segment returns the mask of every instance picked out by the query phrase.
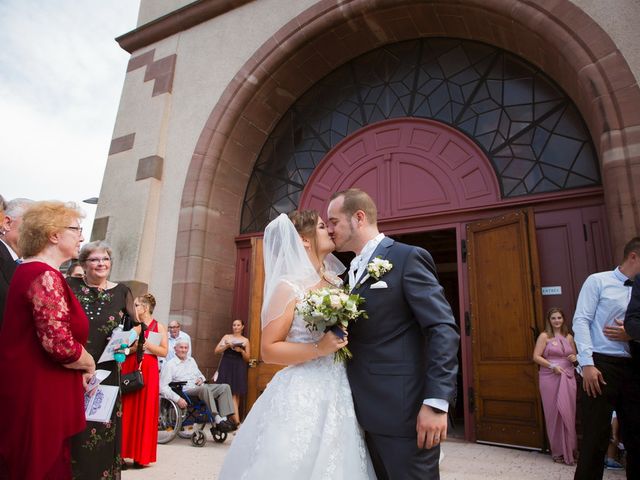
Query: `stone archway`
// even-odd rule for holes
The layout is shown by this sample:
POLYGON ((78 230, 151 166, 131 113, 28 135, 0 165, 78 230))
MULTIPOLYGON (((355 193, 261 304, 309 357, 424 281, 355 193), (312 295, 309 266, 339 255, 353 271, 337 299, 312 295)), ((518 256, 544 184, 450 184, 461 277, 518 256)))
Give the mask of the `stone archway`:
POLYGON ((373 48, 407 39, 431 36, 441 36, 481 41, 518 54, 546 72, 572 97, 587 123, 600 158, 614 249, 618 250, 628 236, 639 229, 638 195, 633 189, 632 165, 638 165, 640 156, 633 147, 640 141, 640 92, 635 78, 622 55, 604 30, 569 0, 550 2, 480 2, 476 0, 444 1, 353 0, 337 3, 332 0, 322 0, 283 27, 253 55, 226 89, 204 127, 191 160, 183 193, 174 272, 171 314, 190 315, 198 329, 198 337, 210 337, 218 315, 229 315, 231 300, 228 290, 216 289, 216 285, 232 281, 235 257, 234 235, 239 231, 240 213, 247 180, 263 144, 276 123, 292 103, 317 80, 338 66, 373 48))

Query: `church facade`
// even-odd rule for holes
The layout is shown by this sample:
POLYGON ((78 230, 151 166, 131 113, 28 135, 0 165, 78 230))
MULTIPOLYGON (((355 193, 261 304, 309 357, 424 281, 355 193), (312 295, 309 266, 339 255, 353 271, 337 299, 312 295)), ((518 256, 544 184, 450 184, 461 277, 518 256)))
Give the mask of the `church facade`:
POLYGON ((116 39, 131 54, 91 237, 110 241, 114 250, 113 278, 157 296, 159 320, 177 319, 194 340, 194 353, 201 365, 216 368, 212 344, 229 330, 232 318, 250 319, 255 286, 256 245, 266 224, 281 212, 314 207, 324 214, 330 193, 356 185, 370 192, 380 207, 380 230, 398 239, 426 247, 433 254, 462 333, 457 416, 465 439, 542 449, 544 434, 531 351, 547 308, 560 305, 570 319, 579 289, 588 274, 613 267, 620 259, 623 245, 640 231, 637 185, 640 181, 640 33, 637 28, 640 6, 636 1, 596 2, 585 0, 295 0, 176 0, 160 2, 142 0, 137 28, 116 39))

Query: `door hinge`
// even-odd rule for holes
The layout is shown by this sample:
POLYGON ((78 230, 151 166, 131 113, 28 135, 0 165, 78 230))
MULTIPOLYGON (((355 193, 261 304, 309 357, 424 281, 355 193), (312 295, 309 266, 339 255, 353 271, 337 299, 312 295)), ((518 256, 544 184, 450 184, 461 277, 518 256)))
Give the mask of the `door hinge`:
POLYGON ((474 391, 473 387, 468 387, 468 393, 467 391, 468 398, 469 412, 474 414, 475 410, 475 400, 474 391))
POLYGON ((469 336, 470 334, 471 329, 470 320, 470 316, 469 312, 465 311, 464 313, 465 325, 465 332, 466 336, 469 336))
POLYGON ((467 243, 466 239, 461 239, 461 252, 462 262, 465 263, 466 263, 467 259, 467 243))

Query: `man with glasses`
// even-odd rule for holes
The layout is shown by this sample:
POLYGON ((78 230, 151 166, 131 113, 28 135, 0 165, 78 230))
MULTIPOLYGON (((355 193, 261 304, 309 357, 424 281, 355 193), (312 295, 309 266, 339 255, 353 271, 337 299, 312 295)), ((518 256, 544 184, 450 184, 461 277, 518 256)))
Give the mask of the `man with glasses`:
POLYGON ((170 320, 168 327, 168 353, 165 359, 159 358, 160 370, 164 364, 176 356, 175 347, 179 339, 185 341, 188 346, 187 356, 191 357, 192 352, 191 343, 191 339, 189 335, 181 330, 181 324, 175 320, 170 320))
POLYGON ((4 213, 4 217, 0 218, 0 326, 2 325, 4 308, 10 282, 20 260, 20 256, 18 248, 19 231, 19 227, 22 222, 22 216, 33 201, 25 198, 18 198, 8 202, 4 213))

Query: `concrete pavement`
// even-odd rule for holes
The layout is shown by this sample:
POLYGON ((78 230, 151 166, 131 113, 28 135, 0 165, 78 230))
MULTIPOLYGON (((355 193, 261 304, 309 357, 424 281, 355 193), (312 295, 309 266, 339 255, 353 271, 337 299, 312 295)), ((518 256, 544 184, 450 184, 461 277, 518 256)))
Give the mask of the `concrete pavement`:
MULTIPOLYGON (((445 455, 441 465, 441 480, 569 480, 573 479, 574 467, 553 463, 549 455, 533 452, 455 441, 446 441, 443 447, 445 455)), ((234 437, 231 434, 224 444, 217 444, 210 440, 201 448, 192 446, 189 440, 176 438, 168 445, 158 445, 158 462, 144 469, 124 471, 122 476, 123 480, 167 480, 171 479, 200 480, 216 480, 225 455, 234 437)), ((609 471, 605 470, 604 480, 622 480, 626 478, 624 472, 609 471)))

